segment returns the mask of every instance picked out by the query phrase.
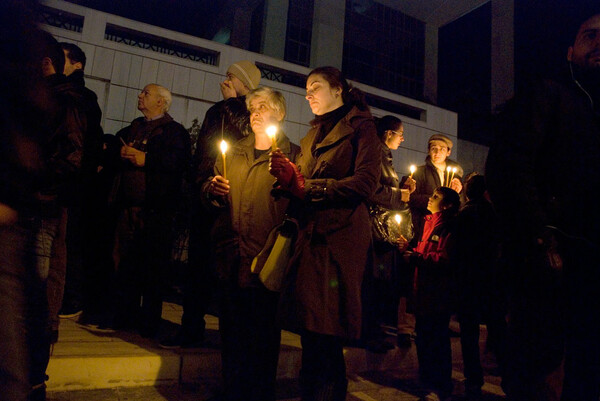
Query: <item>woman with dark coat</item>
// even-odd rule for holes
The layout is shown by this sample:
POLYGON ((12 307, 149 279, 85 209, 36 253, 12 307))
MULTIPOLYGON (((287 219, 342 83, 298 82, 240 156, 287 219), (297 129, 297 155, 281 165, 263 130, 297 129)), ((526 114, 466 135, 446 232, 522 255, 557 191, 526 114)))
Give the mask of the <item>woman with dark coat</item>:
POLYGON ((301 141, 301 153, 296 166, 277 151, 271 156, 271 173, 277 178, 281 189, 288 191, 293 196, 295 212, 301 228, 291 266, 288 285, 282 295, 284 304, 293 315, 292 323, 300 333, 303 349, 301 379, 302 400, 345 400, 347 384, 343 347, 344 339, 359 339, 361 328, 361 286, 371 236, 370 225, 366 201, 376 189, 381 169, 381 149, 372 117, 360 91, 350 86, 339 70, 333 67, 319 67, 309 74, 306 86, 309 105, 316 116, 308 133, 301 141))
POLYGON ((380 139, 382 157, 381 164, 381 174, 379 184, 375 192, 369 200, 370 213, 374 230, 372 249, 362 288, 363 294, 363 339, 367 350, 377 353, 383 353, 395 346, 385 340, 385 334, 381 328, 381 323, 396 324, 396 317, 399 317, 398 325, 402 324, 403 331, 399 331, 398 344, 404 347, 411 345, 411 335, 414 330, 414 323, 407 325, 403 321, 414 321, 412 314, 408 320, 405 313, 399 314, 399 301, 402 293, 407 293, 404 289, 410 280, 399 256, 396 242, 401 234, 408 237, 412 232, 412 224, 408 202, 411 192, 415 190, 415 181, 411 178, 407 177, 401 182, 394 168, 392 150, 396 150, 404 140, 402 120, 390 114, 375 120, 378 135, 380 139), (395 213, 402 213, 404 217, 399 230, 393 218, 395 213), (389 236, 374 235, 376 233, 389 232, 389 236))
MULTIPOLYGON (((278 301, 278 293, 268 291, 251 270, 253 260, 263 248, 272 229, 283 222, 288 203, 286 198, 274 199, 270 192, 275 181, 269 173, 269 153, 273 142, 266 133, 268 125, 281 123, 285 115, 285 99, 280 92, 263 87, 252 91, 246 98, 252 132, 233 145, 226 155, 226 171, 220 156, 215 166, 215 176, 203 185, 204 191, 213 208, 218 213, 211 235, 214 244, 217 274, 221 290, 219 327, 222 341, 222 365, 226 401, 275 401, 275 384, 280 341, 280 330, 276 322, 276 312, 278 301)), ((277 134, 277 146, 283 155, 294 160, 299 150, 298 146, 291 143, 280 130, 277 134)))

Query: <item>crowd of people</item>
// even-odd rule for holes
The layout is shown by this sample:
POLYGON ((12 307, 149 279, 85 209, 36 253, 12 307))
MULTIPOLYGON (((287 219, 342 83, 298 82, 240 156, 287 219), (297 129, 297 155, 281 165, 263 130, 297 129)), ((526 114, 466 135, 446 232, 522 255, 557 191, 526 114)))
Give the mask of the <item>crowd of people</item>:
POLYGON ((545 81, 508 104, 497 120, 498 142, 490 149, 486 175, 465 173, 450 157, 454 143, 443 133, 430 136, 425 163, 403 178, 395 172, 392 153, 404 140, 404 123, 394 115, 373 118, 363 92, 351 85, 336 67, 319 67, 307 74, 306 99, 315 117, 298 147, 283 132, 287 101, 279 91, 260 85, 260 71, 250 60, 232 63, 221 86, 223 100, 207 110, 194 151, 188 131, 168 114, 172 99, 168 89, 150 82, 139 93, 137 107, 143 115, 114 135, 103 133, 96 95, 84 86, 85 54, 74 44, 60 42, 34 26, 25 3, 7 2, 2 11, 2 66, 7 81, 2 85, 0 181, 0 304, 5 321, 0 327, 0 397, 4 400, 45 400, 46 369, 52 346, 58 339, 60 318, 77 318, 83 323, 135 331, 167 348, 203 346, 206 312, 212 297, 218 297, 224 400, 274 401, 281 329, 299 333, 302 346, 300 385, 302 401, 344 401, 348 390, 343 347, 358 345, 378 354, 415 343, 425 401, 450 400, 453 392, 450 320, 456 314, 464 363, 465 400, 481 400, 484 381, 479 348, 480 323, 488 325, 488 348, 495 354, 504 391, 511 400, 599 401, 600 393, 600 351, 597 302, 593 302, 600 272, 593 254, 598 241, 598 209, 592 204, 600 131, 600 14, 582 23, 567 54, 570 70, 565 82, 545 81), (182 326, 175 337, 159 338, 165 284, 168 280, 176 214, 181 203, 184 180, 190 193, 190 256, 185 272, 182 326), (274 264, 282 275, 276 289, 263 277, 274 264), (396 344, 390 343, 386 331, 396 325, 396 344), (220 140, 230 146, 219 151, 220 140))

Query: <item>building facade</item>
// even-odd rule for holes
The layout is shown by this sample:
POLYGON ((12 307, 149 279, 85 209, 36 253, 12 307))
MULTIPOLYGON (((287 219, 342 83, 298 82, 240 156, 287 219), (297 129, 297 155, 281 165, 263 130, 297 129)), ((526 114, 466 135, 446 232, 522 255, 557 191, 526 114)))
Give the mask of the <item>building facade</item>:
MULTIPOLYGON (((190 127, 194 119, 202 120, 207 109, 221 98, 219 84, 224 78, 228 66, 233 62, 246 59, 254 61, 261 70, 262 76, 261 84, 281 91, 286 98, 288 111, 283 128, 293 142, 298 143, 308 130, 312 114, 305 99, 305 78, 311 68, 321 65, 333 65, 341 68, 344 62, 344 21, 349 12, 345 0, 320 0, 313 3, 312 13, 292 0, 266 1, 264 8, 261 53, 255 52, 129 19, 60 0, 43 1, 43 17, 42 26, 61 41, 74 42, 85 51, 87 58, 85 72, 87 84, 98 96, 103 115, 103 127, 106 133, 115 133, 140 114, 137 110, 137 95, 147 83, 157 83, 171 90, 174 100, 169 114, 186 127, 190 127), (289 12, 297 13, 293 23, 282 18, 289 12), (288 36, 281 31, 294 30, 294 34, 288 36), (313 24, 308 37, 306 26, 313 24), (283 61, 293 56, 294 62, 283 61), (272 16, 278 11, 280 19, 272 16)), ((411 164, 422 164, 426 155, 428 137, 436 133, 442 133, 453 139, 456 144, 452 157, 461 160, 462 144, 457 139, 457 114, 429 103, 359 82, 354 80, 355 85, 365 91, 374 115, 394 114, 404 121, 406 142, 394 154, 397 172, 406 174, 411 164)), ((478 163, 476 147, 467 152, 473 163, 478 163)), ((416 32, 419 25, 411 20, 416 32)), ((422 79, 420 88, 424 90, 422 79)))

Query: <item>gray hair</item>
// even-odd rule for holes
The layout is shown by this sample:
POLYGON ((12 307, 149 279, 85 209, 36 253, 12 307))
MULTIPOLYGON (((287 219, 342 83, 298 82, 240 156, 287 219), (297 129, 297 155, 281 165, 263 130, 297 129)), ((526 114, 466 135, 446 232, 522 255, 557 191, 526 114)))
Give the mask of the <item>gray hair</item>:
POLYGON ((272 89, 268 87, 258 87, 250 92, 246 97, 246 106, 249 111, 250 107, 250 104, 253 99, 258 97, 262 97, 267 99, 267 103, 269 107, 281 115, 283 120, 286 114, 286 101, 282 93, 276 90, 272 89))
POLYGON ((164 100, 164 104, 163 111, 164 113, 168 112, 172 103, 172 96, 170 91, 166 88, 162 86, 157 84, 152 84, 156 86, 158 94, 164 100))

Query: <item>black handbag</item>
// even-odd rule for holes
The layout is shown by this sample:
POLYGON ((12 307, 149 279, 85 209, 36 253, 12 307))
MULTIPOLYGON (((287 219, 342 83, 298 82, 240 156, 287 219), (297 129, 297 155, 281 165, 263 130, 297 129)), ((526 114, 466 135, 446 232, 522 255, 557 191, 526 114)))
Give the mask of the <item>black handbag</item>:
POLYGON ((373 241, 377 243, 387 243, 395 246, 401 234, 409 243, 414 236, 414 230, 411 213, 408 207, 402 210, 389 210, 377 205, 369 205, 369 213, 371 221, 373 241))

